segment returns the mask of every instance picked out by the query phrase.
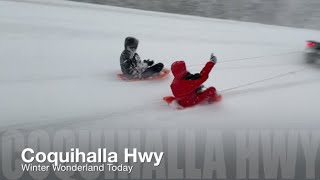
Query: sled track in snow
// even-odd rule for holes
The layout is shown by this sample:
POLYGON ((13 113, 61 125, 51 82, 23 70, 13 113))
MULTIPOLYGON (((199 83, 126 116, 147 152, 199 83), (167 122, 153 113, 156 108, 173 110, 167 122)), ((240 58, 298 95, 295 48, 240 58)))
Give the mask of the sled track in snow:
MULTIPOLYGON (((144 103, 136 106, 132 108, 128 108, 117 111, 106 113, 102 113, 91 115, 84 117, 77 117, 65 119, 52 119, 44 120, 44 122, 37 122, 31 125, 27 125, 27 123, 23 124, 21 123, 4 128, 3 127, 0 131, 1 134, 7 131, 13 130, 30 131, 40 129, 57 129, 61 127, 70 128, 68 127, 74 128, 81 127, 82 123, 92 122, 92 123, 106 120, 110 118, 125 116, 130 113, 141 112, 146 111, 146 107, 144 103), (35 127, 34 124, 38 124, 35 127), (74 124, 78 124, 75 126, 74 124)), ((305 84, 320 83, 320 78, 302 80, 295 82, 291 82, 279 85, 266 86, 257 88, 249 88, 241 90, 237 90, 239 89, 250 86, 254 84, 261 83, 285 77, 285 76, 298 74, 311 68, 305 68, 294 71, 292 71, 268 78, 261 80, 256 81, 242 85, 231 88, 227 88, 218 92, 223 92, 225 97, 244 94, 251 92, 260 92, 260 93, 265 91, 281 89, 288 88, 305 84)), ((155 100, 148 103, 153 105, 161 103, 165 106, 167 106, 165 102, 159 98, 159 100, 155 100)), ((161 117, 161 119, 165 119, 173 114, 175 110, 168 106, 168 109, 174 110, 169 112, 168 111, 169 115, 161 117)), ((153 107, 147 106, 151 109, 153 107)), ((187 108, 183 111, 188 110, 187 108)))

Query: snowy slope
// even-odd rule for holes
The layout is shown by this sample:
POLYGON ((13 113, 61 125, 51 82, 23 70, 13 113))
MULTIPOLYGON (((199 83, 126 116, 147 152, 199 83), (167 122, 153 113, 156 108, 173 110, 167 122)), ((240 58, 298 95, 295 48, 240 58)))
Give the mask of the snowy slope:
POLYGON ((1 130, 8 128, 25 128, 60 127, 93 129, 102 127, 117 128, 135 127, 140 128, 160 127, 167 128, 190 127, 233 128, 307 128, 318 127, 320 118, 318 93, 320 88, 320 69, 304 64, 301 52, 274 56, 269 55, 300 51, 304 50, 304 41, 308 39, 320 39, 320 33, 315 31, 239 22, 151 12, 62 1, 0 1, 0 110, 1 130), (308 68, 303 71, 276 79, 223 93, 224 98, 221 103, 208 106, 200 106, 180 111, 171 108, 161 101, 162 97, 171 94, 169 86, 173 76, 163 81, 129 83, 118 80, 115 75, 119 70, 119 57, 123 47, 123 41, 126 36, 135 36, 140 39, 139 52, 141 57, 164 62, 168 68, 173 61, 183 59, 190 65, 199 65, 189 67, 192 72, 199 71, 212 51, 217 55, 219 61, 205 85, 213 85, 220 90, 263 79, 303 68, 308 68), (223 61, 258 56, 266 56, 245 61, 222 63, 223 61))

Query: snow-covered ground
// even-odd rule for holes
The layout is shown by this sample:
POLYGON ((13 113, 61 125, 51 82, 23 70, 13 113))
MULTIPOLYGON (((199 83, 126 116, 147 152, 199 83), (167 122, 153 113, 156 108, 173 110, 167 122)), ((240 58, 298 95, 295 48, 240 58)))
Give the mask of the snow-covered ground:
POLYGON ((28 129, 63 127, 74 129, 83 128, 94 129, 103 127, 114 128, 180 128, 184 127, 237 128, 318 128, 320 117, 319 109, 320 69, 304 63, 302 53, 285 53, 292 52, 300 52, 304 50, 304 41, 310 39, 320 39, 320 32, 314 31, 240 22, 152 12, 60 1, 0 1, 0 130, 9 128, 28 129), (222 93, 223 99, 222 103, 181 110, 177 110, 170 107, 161 100, 163 96, 171 95, 170 85, 173 76, 161 81, 133 82, 125 82, 116 78, 116 73, 120 71, 119 57, 123 47, 123 42, 126 36, 136 36, 140 41, 138 52, 142 58, 164 62, 167 68, 176 60, 185 60, 191 71, 196 72, 200 70, 212 51, 217 55, 218 62, 205 86, 215 86, 219 91, 259 80, 306 68, 302 71, 265 82, 222 93), (222 63, 227 60, 255 57, 264 56, 259 58, 222 63), (277 54, 283 55, 271 56, 277 54))

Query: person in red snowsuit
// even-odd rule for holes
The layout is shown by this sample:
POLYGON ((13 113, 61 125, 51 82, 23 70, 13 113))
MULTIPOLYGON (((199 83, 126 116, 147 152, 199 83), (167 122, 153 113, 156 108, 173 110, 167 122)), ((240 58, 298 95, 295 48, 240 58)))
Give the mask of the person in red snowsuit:
POLYGON ((171 69, 174 76, 174 80, 170 86, 175 99, 181 106, 186 107, 190 107, 205 101, 211 102, 218 101, 221 97, 217 92, 214 87, 210 87, 202 91, 203 85, 202 85, 208 78, 210 72, 216 63, 217 61, 216 57, 212 54, 209 62, 207 62, 203 69, 202 69, 200 73, 192 74, 187 71, 185 61, 177 61, 172 64, 171 69))

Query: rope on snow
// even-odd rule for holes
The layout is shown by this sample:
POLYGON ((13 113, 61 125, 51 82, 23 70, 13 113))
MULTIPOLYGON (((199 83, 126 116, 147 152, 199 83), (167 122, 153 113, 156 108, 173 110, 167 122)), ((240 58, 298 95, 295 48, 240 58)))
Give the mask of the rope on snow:
MULTIPOLYGON (((308 68, 302 68, 302 69, 291 71, 274 76, 267 78, 251 82, 233 87, 229 88, 219 91, 220 92, 225 92, 240 88, 253 85, 258 83, 262 83, 263 82, 268 81, 290 75, 306 70, 308 68)), ((245 58, 241 58, 237 59, 227 60, 219 62, 217 63, 227 63, 237 61, 245 61, 262 58, 267 57, 281 56, 285 55, 302 53, 303 51, 299 50, 301 51, 294 51, 282 53, 275 54, 269 55, 260 56, 245 58)), ((198 64, 194 65, 189 65, 188 67, 204 65, 202 64, 198 64)))
POLYGON ((279 74, 278 75, 263 79, 251 82, 236 86, 229 88, 219 91, 220 92, 225 92, 237 89, 244 87, 249 86, 260 83, 268 81, 290 75, 300 72, 304 71, 309 68, 301 68, 303 69, 299 69, 294 71, 290 71, 285 73, 279 74))

